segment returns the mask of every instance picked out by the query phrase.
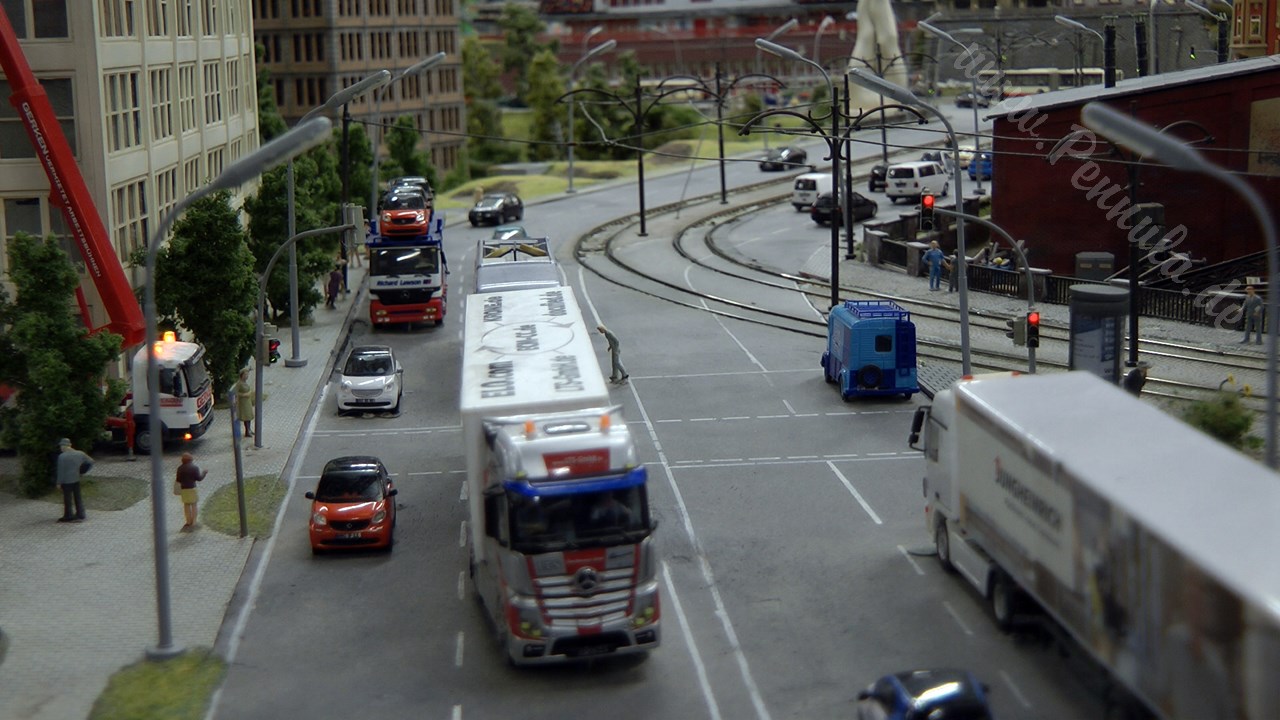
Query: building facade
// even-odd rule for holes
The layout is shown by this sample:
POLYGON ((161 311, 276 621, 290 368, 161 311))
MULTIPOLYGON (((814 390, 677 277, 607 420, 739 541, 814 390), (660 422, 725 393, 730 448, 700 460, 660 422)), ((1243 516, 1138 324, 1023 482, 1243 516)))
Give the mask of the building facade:
MULTIPOLYGON (((229 164, 258 148, 254 56, 248 0, 1 0, 31 69, 44 87, 120 259, 147 245, 160 217, 229 164)), ((83 257, 68 236, 61 213, 49 204, 50 184, 15 109, 6 102, 0 109, 0 235, 6 242, 19 232, 58 237, 85 277, 83 257)), ((94 326, 106 325, 97 291, 90 282, 82 284, 94 326)), ((135 287, 142 283, 142 270, 135 270, 130 280, 135 287)), ((7 250, 0 253, 0 271, 7 272, 7 250)), ((2 95, 11 95, 6 78, 2 95)))
POLYGON ((433 164, 442 175, 457 167, 466 141, 466 123, 462 81, 457 0, 251 0, 256 40, 266 48, 262 66, 269 72, 279 110, 290 126, 337 91, 383 69, 395 75, 439 51, 447 54, 446 60, 420 75, 404 77, 349 104, 352 122, 361 123, 377 142, 400 116, 411 116, 433 164))

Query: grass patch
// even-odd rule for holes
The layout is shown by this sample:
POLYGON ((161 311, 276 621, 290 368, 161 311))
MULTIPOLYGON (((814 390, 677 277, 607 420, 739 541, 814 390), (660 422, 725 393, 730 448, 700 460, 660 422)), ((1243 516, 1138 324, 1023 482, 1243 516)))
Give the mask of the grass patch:
MULTIPOLYGON (((244 479, 248 533, 254 538, 265 538, 271 535, 280 504, 285 496, 288 486, 275 475, 259 475, 244 479)), ((235 483, 228 483, 214 492, 200 503, 201 522, 208 528, 238 538, 240 528, 237 491, 235 483)))
MULTIPOLYGON (((125 509, 149 497, 149 482, 143 479, 122 477, 95 477, 89 475, 82 477, 81 484, 82 497, 86 510, 107 511, 117 511, 125 509)), ((18 477, 11 475, 0 475, 0 492, 24 498, 18 487, 18 477)), ((62 491, 50 484, 49 489, 41 495, 32 499, 60 506, 63 502, 62 491)))
POLYGON ((88 716, 90 720, 198 720, 203 717, 210 698, 225 674, 226 664, 207 648, 197 648, 171 659, 159 661, 144 660, 120 670, 111 677, 105 690, 95 703, 88 716))

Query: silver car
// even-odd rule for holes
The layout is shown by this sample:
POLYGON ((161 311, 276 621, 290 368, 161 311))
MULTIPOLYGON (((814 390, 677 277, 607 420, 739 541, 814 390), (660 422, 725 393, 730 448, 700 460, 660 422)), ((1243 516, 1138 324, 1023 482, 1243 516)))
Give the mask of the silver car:
POLYGON ((403 369, 388 346, 357 346, 350 352, 338 378, 337 407, 339 414, 351 411, 386 410, 398 414, 403 392, 403 369))

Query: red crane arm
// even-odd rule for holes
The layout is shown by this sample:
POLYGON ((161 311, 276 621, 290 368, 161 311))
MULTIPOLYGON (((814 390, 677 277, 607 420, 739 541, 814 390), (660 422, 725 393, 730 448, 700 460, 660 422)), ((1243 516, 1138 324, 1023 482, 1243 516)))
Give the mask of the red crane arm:
MULTIPOLYGON (((68 228, 78 244, 94 284, 101 298, 109 319, 106 329, 123 336, 125 348, 144 342, 145 327, 141 309, 121 263, 112 246, 109 235, 93 201, 44 89, 32 73, 6 12, 0 7, 0 64, 13 92, 9 99, 25 125, 30 139, 50 182, 50 203, 62 211, 68 228)), ((93 328, 90 319, 85 315, 86 326, 93 328)))

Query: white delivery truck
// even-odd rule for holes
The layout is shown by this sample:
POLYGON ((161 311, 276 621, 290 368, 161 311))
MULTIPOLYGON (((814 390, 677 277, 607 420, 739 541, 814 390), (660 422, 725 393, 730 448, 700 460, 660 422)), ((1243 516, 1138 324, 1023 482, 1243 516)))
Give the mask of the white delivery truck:
MULTIPOLYGON (((160 416, 163 442, 186 442, 200 437, 208 430, 214 418, 214 401, 211 381, 204 363, 205 348, 197 343, 178 341, 173 331, 166 331, 154 347, 159 373, 160 416)), ((150 395, 147 389, 147 348, 144 344, 136 353, 132 364, 130 389, 122 414, 108 418, 108 430, 115 440, 122 442, 141 453, 148 454, 160 439, 152 438, 150 431, 150 395)))
POLYGON ((544 663, 605 654, 644 653, 659 646, 660 612, 652 534, 657 525, 650 519, 644 466, 639 463, 631 434, 617 407, 613 407, 587 330, 571 287, 469 295, 466 312, 460 406, 466 457, 470 544, 470 571, 476 591, 512 664, 544 663))
POLYGON ((1280 665, 1280 526, 1280 475, 1088 372, 1042 375, 998 374, 961 380, 916 413, 910 443, 925 453, 925 518, 943 567, 956 570, 989 601, 997 624, 1010 625, 1021 608, 1043 610, 1105 669, 1111 682, 1109 717, 1156 717, 1195 720, 1280 718, 1280 685, 1273 676, 1280 665))

